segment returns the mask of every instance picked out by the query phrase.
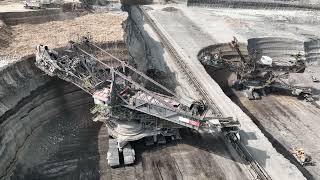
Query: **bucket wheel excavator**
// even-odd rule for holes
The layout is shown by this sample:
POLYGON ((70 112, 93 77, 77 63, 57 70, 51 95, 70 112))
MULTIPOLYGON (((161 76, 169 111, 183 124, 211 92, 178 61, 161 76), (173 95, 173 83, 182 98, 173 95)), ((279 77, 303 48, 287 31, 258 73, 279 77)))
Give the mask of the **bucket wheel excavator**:
POLYGON ((135 156, 134 150, 129 143, 144 138, 147 145, 151 145, 156 142, 161 143, 166 143, 166 138, 180 139, 179 129, 184 128, 189 128, 198 131, 231 133, 238 133, 239 122, 230 117, 224 117, 216 116, 214 112, 201 100, 194 100, 188 97, 181 97, 138 70, 124 61, 119 59, 106 51, 102 48, 90 42, 89 38, 84 38, 78 42, 69 42, 69 47, 59 53, 40 44, 37 48, 35 65, 50 76, 56 76, 64 80, 72 83, 79 87, 88 93, 93 97, 95 105, 90 111, 94 114, 93 121, 103 121, 108 129, 108 133, 113 138, 109 138, 109 149, 107 155, 109 166, 116 167, 120 165, 119 153, 123 153, 124 165, 134 164, 135 156), (153 84, 159 92, 152 91, 148 89, 142 84, 148 82, 153 84), (110 60, 105 60, 107 56, 110 60))
POLYGON ((221 51, 214 53, 207 51, 203 52, 199 55, 199 59, 201 63, 218 69, 227 69, 236 74, 236 79, 234 82, 233 87, 234 89, 244 91, 245 95, 251 100, 260 99, 261 95, 265 95, 266 93, 276 91, 287 92, 294 96, 300 97, 308 101, 314 101, 313 88, 311 87, 306 87, 291 85, 287 82, 288 76, 292 73, 303 73, 306 67, 305 62, 303 55, 299 52, 294 56, 295 60, 291 65, 278 65, 274 63, 272 59, 268 56, 259 56, 257 52, 253 52, 251 56, 247 57, 241 51, 238 41, 235 37, 229 44, 232 50, 235 51, 238 56, 238 58, 232 60, 224 58, 224 53, 221 51))

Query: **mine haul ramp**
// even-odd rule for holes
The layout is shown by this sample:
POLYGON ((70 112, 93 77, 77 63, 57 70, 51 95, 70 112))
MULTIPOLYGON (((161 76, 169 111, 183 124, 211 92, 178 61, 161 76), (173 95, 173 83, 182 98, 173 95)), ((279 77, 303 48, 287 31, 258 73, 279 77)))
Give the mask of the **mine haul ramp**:
MULTIPOLYGON (((209 107, 202 101, 197 101, 187 97, 181 97, 157 82, 127 63, 119 59, 98 46, 90 42, 88 38, 84 38, 79 42, 69 42, 70 47, 64 51, 59 53, 40 44, 37 48, 35 65, 50 76, 56 76, 64 80, 74 84, 93 96, 95 105, 91 110, 94 115, 93 121, 102 121, 106 124, 109 134, 115 139, 110 139, 108 157, 108 162, 110 166, 115 167, 120 165, 118 151, 123 154, 125 165, 132 164, 135 159, 135 154, 129 142, 138 140, 147 137, 153 137, 155 142, 158 136, 167 136, 178 139, 179 135, 178 130, 181 128, 189 128, 198 131, 211 132, 222 132, 237 137, 239 122, 230 117, 217 117, 209 107), (142 84, 148 81, 160 90, 158 93, 145 88, 142 84), (111 57, 115 60, 120 62, 120 66, 113 66, 102 58, 107 56, 111 57)), ((164 138, 160 137, 159 143, 165 142, 164 138)))

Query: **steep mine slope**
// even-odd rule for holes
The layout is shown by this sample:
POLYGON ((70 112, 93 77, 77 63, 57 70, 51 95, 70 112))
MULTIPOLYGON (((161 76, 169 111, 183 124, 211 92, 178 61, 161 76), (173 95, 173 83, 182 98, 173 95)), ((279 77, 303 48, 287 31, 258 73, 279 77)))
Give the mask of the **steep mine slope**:
MULTIPOLYGON (((52 80, 45 76, 34 66, 32 58, 22 60, 11 66, 4 67, 1 71, 1 104, 1 122, 0 126, 1 148, 0 159, 1 163, 0 170, 2 178, 10 176, 13 170, 16 170, 14 176, 19 176, 29 172, 36 164, 41 162, 50 157, 49 154, 56 149, 50 145, 57 143, 57 137, 64 141, 64 136, 55 134, 46 130, 50 129, 54 131, 55 128, 42 126, 49 122, 53 123, 60 120, 61 124, 65 118, 65 114, 68 114, 67 109, 70 109, 69 113, 80 106, 86 107, 93 102, 91 98, 74 86, 68 86, 64 88, 65 84, 60 81, 52 80)), ((66 127, 60 124, 60 129, 66 128, 70 130, 76 127, 83 128, 83 126, 66 127)), ((59 123, 56 123, 56 130, 59 130, 59 123)), ((89 117, 84 115, 83 117, 87 117, 82 119, 87 121, 89 117)), ((72 113, 69 118, 72 117, 76 113, 72 113)))

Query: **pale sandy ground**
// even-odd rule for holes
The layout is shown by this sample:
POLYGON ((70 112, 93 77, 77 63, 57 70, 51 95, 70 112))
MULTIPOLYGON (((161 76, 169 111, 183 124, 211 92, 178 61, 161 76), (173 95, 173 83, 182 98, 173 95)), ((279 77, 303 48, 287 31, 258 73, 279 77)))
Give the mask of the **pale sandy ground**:
POLYGON ((23 7, 23 3, 12 3, 4 2, 0 2, 0 13, 7 12, 17 12, 30 11, 34 11, 30 9, 26 9, 23 7))

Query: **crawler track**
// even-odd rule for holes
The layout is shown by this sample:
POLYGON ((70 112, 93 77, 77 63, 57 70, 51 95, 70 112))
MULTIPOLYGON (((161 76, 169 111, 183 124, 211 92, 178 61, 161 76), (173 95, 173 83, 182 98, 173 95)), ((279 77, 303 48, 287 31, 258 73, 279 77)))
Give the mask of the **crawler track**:
MULTIPOLYGON (((199 83, 196 78, 193 74, 189 69, 189 68, 184 62, 180 54, 176 50, 169 39, 167 35, 161 30, 159 28, 156 23, 148 14, 142 7, 138 6, 138 9, 141 11, 145 18, 145 21, 152 26, 153 29, 157 34, 161 40, 162 43, 175 59, 177 63, 176 64, 180 67, 182 72, 186 74, 186 76, 190 81, 197 91, 199 91, 203 99, 207 102, 209 106, 214 112, 218 116, 222 116, 221 112, 206 92, 199 83)), ((233 139, 238 138, 234 135, 225 135, 225 141, 230 142, 233 147, 237 152, 244 163, 249 165, 248 170, 254 179, 269 180, 271 178, 264 169, 264 168, 259 165, 254 159, 250 153, 243 144, 239 141, 233 139)))

